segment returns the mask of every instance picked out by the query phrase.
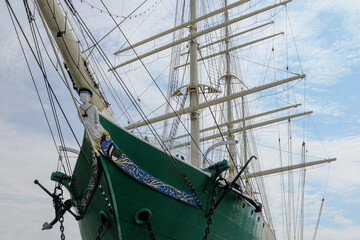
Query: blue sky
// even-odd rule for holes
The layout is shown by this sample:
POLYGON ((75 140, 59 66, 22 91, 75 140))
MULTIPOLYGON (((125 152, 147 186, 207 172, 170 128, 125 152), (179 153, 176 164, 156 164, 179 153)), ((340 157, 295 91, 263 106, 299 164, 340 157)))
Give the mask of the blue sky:
MULTIPOLYGON (((324 240, 346 239, 353 240, 360 238, 360 222, 357 215, 360 211, 360 131, 360 31, 358 25, 360 21, 360 2, 356 0, 341 1, 337 0, 312 1, 308 0, 293 0, 288 9, 290 15, 300 57, 304 71, 307 75, 307 109, 315 111, 311 118, 316 127, 310 127, 313 136, 310 140, 312 153, 317 154, 324 146, 329 157, 337 157, 338 161, 331 165, 327 187, 325 204, 317 239, 324 240), (321 143, 317 137, 316 130, 321 138, 321 143)), ((59 237, 58 226, 53 230, 46 232, 40 231, 43 222, 50 221, 54 218, 51 200, 32 182, 36 177, 50 189, 54 186, 49 179, 50 173, 55 170, 57 156, 32 84, 4 2, 0 2, 0 81, 3 92, 0 96, 0 132, 3 136, 0 140, 0 148, 2 155, 0 166, 0 210, 2 214, 0 221, 0 236, 6 240, 31 239, 54 239, 59 237)), ((309 176, 307 188, 306 210, 309 214, 306 218, 306 238, 311 240, 328 170, 326 166, 309 170, 309 176)), ((66 239, 80 239, 76 222, 69 216, 65 218, 66 239)), ((13 1, 12 5, 23 23, 26 23, 22 3, 13 1)), ((66 104, 65 111, 71 118, 78 120, 71 104, 66 104)), ((82 131, 80 123, 75 123, 77 135, 81 137, 82 131)), ((61 95, 62 101, 70 101, 65 89, 61 95)), ((50 79, 57 90, 63 88, 62 84, 50 79)), ((80 6, 88 15, 93 12, 86 6, 80 6)), ((68 137, 70 143, 76 147, 74 140, 68 137)), ((159 30, 167 26, 156 26, 159 30)), ((40 79, 38 71, 35 76, 40 79)), ((275 209, 278 202, 274 201, 275 209)), ((270 184, 274 179, 268 179, 270 184)), ((280 226, 278 232, 282 231, 280 226)))

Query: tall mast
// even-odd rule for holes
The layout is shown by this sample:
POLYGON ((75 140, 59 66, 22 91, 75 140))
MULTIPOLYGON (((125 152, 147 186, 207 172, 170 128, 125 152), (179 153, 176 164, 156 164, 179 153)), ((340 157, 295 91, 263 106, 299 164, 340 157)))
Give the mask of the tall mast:
MULTIPOLYGON (((199 104, 198 83, 198 70, 197 61, 198 57, 197 50, 197 42, 195 37, 190 40, 190 85, 189 89, 190 103, 190 107, 195 106, 199 104)), ((199 113, 196 111, 190 113, 191 125, 191 164, 196 167, 200 168, 200 149, 199 151, 200 143, 200 134, 199 113)), ((196 10, 197 12, 196 4, 196 0, 190 0, 190 21, 194 21, 196 18, 196 10)), ((197 30, 197 24, 195 23, 190 26, 190 36, 196 34, 197 30)))
MULTIPOLYGON (((226 62, 226 71, 225 80, 226 92, 226 96, 228 96, 232 94, 231 83, 232 78, 230 66, 231 62, 230 61, 229 42, 229 25, 226 25, 225 30, 225 36, 226 42, 225 40, 226 56, 225 54, 226 62)), ((231 133, 233 126, 231 123, 233 120, 232 104, 232 100, 228 100, 227 103, 227 123, 230 123, 227 125, 228 131, 227 140, 232 140, 235 138, 234 137, 231 133)), ((231 168, 230 168, 229 172, 230 176, 235 176, 235 171, 236 167, 235 164, 235 145, 231 144, 229 146, 228 144, 229 154, 229 160, 231 168)), ((228 11, 224 11, 225 22, 229 21, 228 11)), ((227 5, 227 0, 225 0, 225 8, 227 5)))

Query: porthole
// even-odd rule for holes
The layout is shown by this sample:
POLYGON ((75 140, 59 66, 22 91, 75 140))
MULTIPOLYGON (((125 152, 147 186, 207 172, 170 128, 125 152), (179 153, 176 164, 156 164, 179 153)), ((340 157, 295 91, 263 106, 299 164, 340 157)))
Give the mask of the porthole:
POLYGON ((260 217, 258 217, 257 221, 258 219, 258 223, 260 221, 260 217))
POLYGON ((265 223, 263 223, 263 229, 265 227, 265 223))
POLYGON ((254 211, 252 209, 251 211, 251 215, 253 215, 254 211))
POLYGON ((243 203, 242 206, 242 208, 245 208, 245 203, 243 203))

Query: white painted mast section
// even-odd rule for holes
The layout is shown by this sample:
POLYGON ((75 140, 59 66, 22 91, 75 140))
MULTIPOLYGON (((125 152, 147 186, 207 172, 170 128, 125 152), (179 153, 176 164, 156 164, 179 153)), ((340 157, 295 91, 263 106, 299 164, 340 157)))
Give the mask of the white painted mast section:
MULTIPOLYGON (((229 25, 225 25, 225 36, 226 40, 225 43, 225 47, 226 53, 225 51, 226 71, 225 80, 226 96, 230 96, 232 93, 232 88, 231 84, 232 76, 230 66, 231 62, 230 64, 229 37, 229 25)), ((233 141, 234 137, 231 133, 233 126, 231 123, 233 120, 232 104, 232 100, 228 100, 226 103, 227 107, 227 130, 228 128, 227 135, 227 140, 229 141, 233 141)), ((230 164, 229 175, 230 177, 234 177, 236 173, 236 165, 235 146, 234 144, 230 144, 228 145, 229 153, 229 159, 228 157, 230 164)), ((229 22, 228 11, 225 11, 224 14, 225 21, 223 22, 229 22)), ((225 6, 227 6, 227 0, 225 0, 225 6)))
MULTIPOLYGON (((242 124, 243 132, 242 130, 243 138, 243 153, 244 155, 242 165, 243 167, 248 159, 247 154, 247 143, 246 126, 245 113, 244 96, 240 99, 242 99, 242 115, 243 119, 242 124)), ((247 191, 249 188, 249 184, 250 183, 246 182, 247 191)), ((245 171, 247 172, 248 170, 246 169, 245 171)))
MULTIPOLYGON (((302 104, 298 104, 294 105, 286 107, 273 110, 266 112, 245 117, 246 118, 234 120, 233 121, 229 123, 225 123, 210 127, 206 128, 201 130, 200 133, 212 130, 223 127, 227 126, 229 124, 233 125, 237 123, 241 122, 245 120, 249 120, 267 115, 278 112, 286 110, 291 108, 295 108, 301 105, 302 104)), ((179 139, 189 136, 188 134, 183 134, 185 135, 181 135, 174 138, 172 139, 175 140, 179 139)), ((168 141, 167 139, 165 142, 168 141)))
MULTIPOLYGON (((191 164, 199 169, 201 167, 200 156, 200 129, 199 114, 195 108, 199 104, 198 83, 198 68, 197 61, 198 57, 197 50, 197 42, 195 37, 190 40, 190 48, 189 46, 190 52, 190 84, 189 89, 190 103, 190 107, 194 107, 194 111, 190 112, 191 127, 190 131, 191 135, 191 164)), ((197 8, 196 7, 196 0, 190 0, 190 21, 195 21, 197 8)), ((196 22, 190 26, 190 36, 194 35, 197 31, 197 27, 196 22)))
POLYGON ((265 176, 269 175, 297 169, 308 167, 316 165, 328 163, 334 161, 336 161, 336 158, 330 158, 332 159, 328 159, 310 162, 297 164, 289 166, 272 169, 249 174, 244 178, 253 178, 265 176))
POLYGON ((192 106, 173 112, 157 117, 147 120, 149 121, 134 123, 124 128, 128 130, 147 125, 147 124, 151 123, 155 123, 167 119, 185 114, 199 110, 208 107, 228 101, 237 98, 267 89, 293 81, 304 78, 307 76, 304 74, 301 75, 298 75, 293 77, 287 78, 277 81, 266 84, 250 89, 240 92, 232 94, 228 96, 222 98, 218 98, 213 100, 201 103, 196 106, 192 106))
MULTIPOLYGON (((232 134, 242 132, 246 130, 252 129, 268 125, 278 122, 291 119, 292 118, 294 118, 310 114, 314 113, 312 111, 308 111, 308 112, 301 113, 287 116, 262 122, 251 125, 245 126, 245 128, 241 127, 233 129, 229 132, 232 134)), ((201 138, 200 141, 201 142, 210 140, 215 139, 221 137, 221 133, 217 133, 219 134, 216 134, 201 138)), ((172 149, 175 149, 186 146, 190 144, 190 142, 186 142, 181 144, 173 146, 172 149)))
POLYGON ((238 1, 226 7, 219 9, 195 19, 175 27, 171 29, 165 31, 147 39, 146 39, 134 44, 132 44, 131 48, 130 46, 120 50, 114 53, 114 55, 116 55, 126 51, 131 50, 131 49, 149 42, 166 35, 181 29, 185 28, 194 24, 198 22, 209 18, 215 15, 222 13, 227 10, 234 8, 243 4, 250 1, 251 0, 241 0, 243 1, 238 1))
POLYGON ((50 30, 51 34, 57 45, 73 79, 78 89, 83 88, 87 88, 94 93, 90 102, 97 107, 100 112, 110 118, 112 118, 107 107, 105 102, 101 97, 99 90, 95 86, 93 78, 86 67, 88 63, 86 59, 82 55, 80 42, 77 38, 65 14, 60 7, 60 4, 56 1, 52 1, 51 5, 47 0, 36 0, 36 3, 47 25, 50 30))
POLYGON ((321 202, 321 204, 318 217, 315 230, 313 238, 313 240, 317 239, 316 238, 318 229, 321 217, 323 207, 324 203, 324 199, 325 201, 324 197, 321 202))

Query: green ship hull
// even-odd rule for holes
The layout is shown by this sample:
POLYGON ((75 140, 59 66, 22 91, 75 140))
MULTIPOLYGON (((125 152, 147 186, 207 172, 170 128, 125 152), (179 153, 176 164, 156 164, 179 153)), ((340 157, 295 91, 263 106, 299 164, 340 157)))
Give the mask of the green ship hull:
MULTIPOLYGON (((101 117, 101 122, 121 151, 133 162, 135 166, 152 176, 175 189, 188 193, 192 192, 188 183, 184 178, 184 173, 196 189, 198 202, 202 203, 202 207, 192 205, 163 193, 142 182, 138 181, 135 177, 128 174, 110 159, 102 154, 96 158, 98 163, 96 172, 94 168, 93 158, 90 147, 85 139, 74 171, 71 185, 71 189, 76 189, 72 194, 73 201, 81 213, 82 217, 79 222, 82 239, 96 239, 96 238, 113 240, 118 239, 128 240, 151 239, 148 225, 138 216, 139 212, 146 212, 150 214, 151 231, 156 239, 203 239, 208 220, 207 214, 211 208, 212 191, 215 180, 206 172, 196 169, 179 159, 172 157, 155 147, 101 117)), ((274 235, 260 213, 256 213, 253 206, 233 192, 229 192, 213 212, 208 239, 275 239, 274 235)), ((218 200, 223 191, 219 190, 214 199, 218 200)))

